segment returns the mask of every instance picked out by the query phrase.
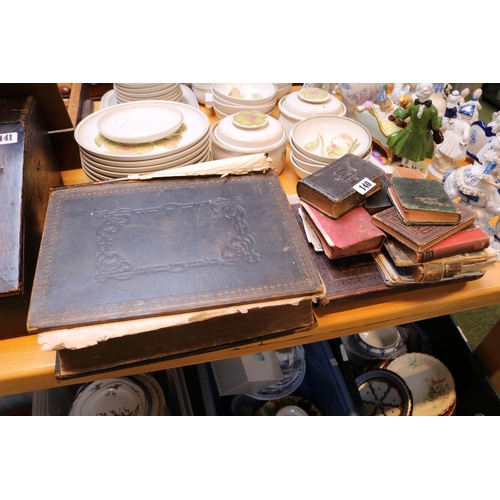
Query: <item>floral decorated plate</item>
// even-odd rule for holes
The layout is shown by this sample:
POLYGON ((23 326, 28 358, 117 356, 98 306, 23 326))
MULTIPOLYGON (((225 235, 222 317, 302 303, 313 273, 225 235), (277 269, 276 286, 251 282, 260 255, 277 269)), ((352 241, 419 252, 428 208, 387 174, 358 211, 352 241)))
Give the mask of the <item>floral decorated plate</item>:
POLYGON ((151 400, 149 394, 138 384, 132 380, 124 377, 96 381, 83 387, 77 394, 70 411, 70 416, 145 416, 151 413, 151 400))
POLYGON ((281 107, 289 114, 293 117, 300 119, 323 114, 340 116, 344 116, 346 112, 345 106, 337 97, 322 89, 314 88, 306 88, 299 91, 290 93, 281 99, 281 107))
POLYGON ((270 400, 260 408, 256 415, 259 416, 276 416, 280 410, 288 406, 295 406, 303 410, 309 416, 323 416, 316 406, 304 399, 296 396, 291 395, 278 399, 270 400))
MULTIPOLYGON (((97 125, 102 115, 107 109, 100 110, 83 119, 77 126, 75 130, 75 139, 81 148, 97 157, 120 161, 131 161, 161 158, 184 151, 197 143, 205 137, 210 128, 209 119, 202 111, 184 103, 168 101, 169 105, 182 113, 183 119, 181 126, 173 134, 166 138, 138 144, 125 144, 107 139, 100 133, 97 125)), ((150 103, 157 102, 163 104, 167 101, 141 101, 150 103)), ((121 103, 120 107, 126 105, 121 103)))
POLYGON ((116 106, 103 111, 96 125, 99 132, 109 140, 130 144, 154 141, 165 138, 178 130, 182 124, 183 118, 182 112, 167 101, 163 102, 138 102, 126 103, 120 106, 116 106))
POLYGON ((364 406, 369 416, 408 416, 412 415, 413 398, 410 390, 404 380, 397 374, 388 370, 378 369, 366 371, 356 378, 356 383, 364 406))
POLYGON ((254 148, 259 147, 271 147, 276 145, 282 140, 284 132, 283 127, 276 119, 261 112, 250 110, 243 110, 219 121, 216 127, 213 127, 213 133, 218 140, 222 143, 232 147, 254 148))
POLYGON ((333 161, 349 153, 363 158, 371 146, 372 138, 370 132, 362 125, 351 119, 345 117, 329 115, 322 115, 303 119, 294 125, 290 132, 290 139, 302 154, 318 161, 333 161))
POLYGON ((418 416, 435 416, 445 414, 456 400, 455 384, 452 375, 446 366, 436 358, 430 355, 416 352, 418 353, 408 353, 398 357, 388 364, 387 369, 396 373, 405 380, 412 394, 414 406, 413 415, 418 416))

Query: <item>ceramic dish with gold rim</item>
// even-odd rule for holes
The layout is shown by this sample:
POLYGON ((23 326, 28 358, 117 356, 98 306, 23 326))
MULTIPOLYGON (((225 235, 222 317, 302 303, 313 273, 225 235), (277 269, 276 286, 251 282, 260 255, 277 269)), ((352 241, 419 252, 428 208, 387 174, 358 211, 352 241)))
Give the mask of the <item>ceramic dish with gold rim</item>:
POLYGON ((413 396, 414 409, 413 410, 413 415, 418 416, 438 416, 446 413, 454 403, 456 399, 455 385, 453 377, 448 368, 438 359, 430 355, 423 353, 414 352, 405 354, 396 358, 387 365, 387 369, 396 373, 405 380, 413 396))

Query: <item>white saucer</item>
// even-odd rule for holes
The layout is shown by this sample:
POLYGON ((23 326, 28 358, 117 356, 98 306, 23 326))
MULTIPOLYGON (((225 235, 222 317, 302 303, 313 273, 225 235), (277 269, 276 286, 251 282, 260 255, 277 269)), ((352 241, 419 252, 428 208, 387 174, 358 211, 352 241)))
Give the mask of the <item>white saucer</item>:
POLYGON ((137 144, 145 142, 150 142, 165 138, 177 131, 183 122, 183 115, 180 110, 172 106, 167 102, 163 103, 155 101, 140 101, 127 103, 107 109, 101 115, 96 125, 98 130, 104 137, 117 142, 128 144, 137 144))
POLYGON ((149 414, 151 410, 151 406, 146 393, 143 388, 132 380, 127 378, 115 378, 96 381, 83 387, 78 393, 74 401, 69 415, 76 416, 145 416, 149 414))

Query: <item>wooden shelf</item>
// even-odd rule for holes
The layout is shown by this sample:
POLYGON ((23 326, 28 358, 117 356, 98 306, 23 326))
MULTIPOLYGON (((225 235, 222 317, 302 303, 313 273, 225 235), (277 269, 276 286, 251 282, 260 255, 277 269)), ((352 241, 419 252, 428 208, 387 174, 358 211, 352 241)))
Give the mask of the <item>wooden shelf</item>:
MULTIPOLYGON (((361 301, 357 300, 341 305, 330 311, 317 310, 318 325, 311 330, 280 338, 197 355, 190 355, 167 361, 148 364, 138 367, 112 371, 96 376, 81 378, 65 382, 57 382, 54 377, 55 352, 42 352, 35 335, 0 341, 0 395, 5 395, 85 382, 96 379, 159 370, 200 363, 295 345, 314 342, 387 326, 402 324, 500 303, 500 262, 495 268, 487 272, 481 279, 461 284, 445 285, 431 289, 419 290, 398 294, 392 296, 361 301)), ((294 193, 298 178, 292 169, 287 157, 280 179, 287 195, 294 193)), ((78 168, 62 171, 64 185, 78 184, 89 182, 82 170, 78 168)), ((202 108, 213 123, 215 117, 213 111, 202 108)))

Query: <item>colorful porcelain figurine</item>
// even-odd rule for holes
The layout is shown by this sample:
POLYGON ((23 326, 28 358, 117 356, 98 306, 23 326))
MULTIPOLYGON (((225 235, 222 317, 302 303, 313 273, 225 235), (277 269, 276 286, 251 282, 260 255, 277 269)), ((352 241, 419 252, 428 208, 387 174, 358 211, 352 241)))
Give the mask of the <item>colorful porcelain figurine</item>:
POLYGON ((484 232, 490 236, 491 244, 495 249, 500 250, 500 219, 496 224, 496 229, 489 222, 494 217, 500 215, 500 135, 497 135, 493 141, 492 148, 484 154, 482 164, 478 162, 455 170, 448 170, 443 177, 443 185, 447 193, 452 199, 459 198, 459 202, 473 209, 476 213, 476 223, 484 232))
POLYGON ((462 161, 466 159, 467 151, 467 146, 469 142, 471 130, 470 119, 467 113, 460 110, 457 114, 458 119, 454 120, 450 125, 448 121, 448 128, 444 133, 444 141, 440 144, 436 144, 433 158, 429 166, 429 170, 436 178, 441 178, 447 170, 454 170, 458 168, 457 161, 462 161))
POLYGON ((418 162, 427 158, 432 158, 434 154, 434 150, 433 131, 441 129, 442 119, 439 115, 437 108, 432 103, 430 98, 434 90, 432 84, 429 83, 425 84, 418 84, 416 91, 416 100, 405 109, 401 107, 397 108, 393 114, 396 119, 404 120, 409 117, 410 119, 406 127, 401 130, 390 135, 387 140, 388 145, 394 150, 396 155, 402 158, 402 165, 408 167, 412 167, 414 162, 418 162))

